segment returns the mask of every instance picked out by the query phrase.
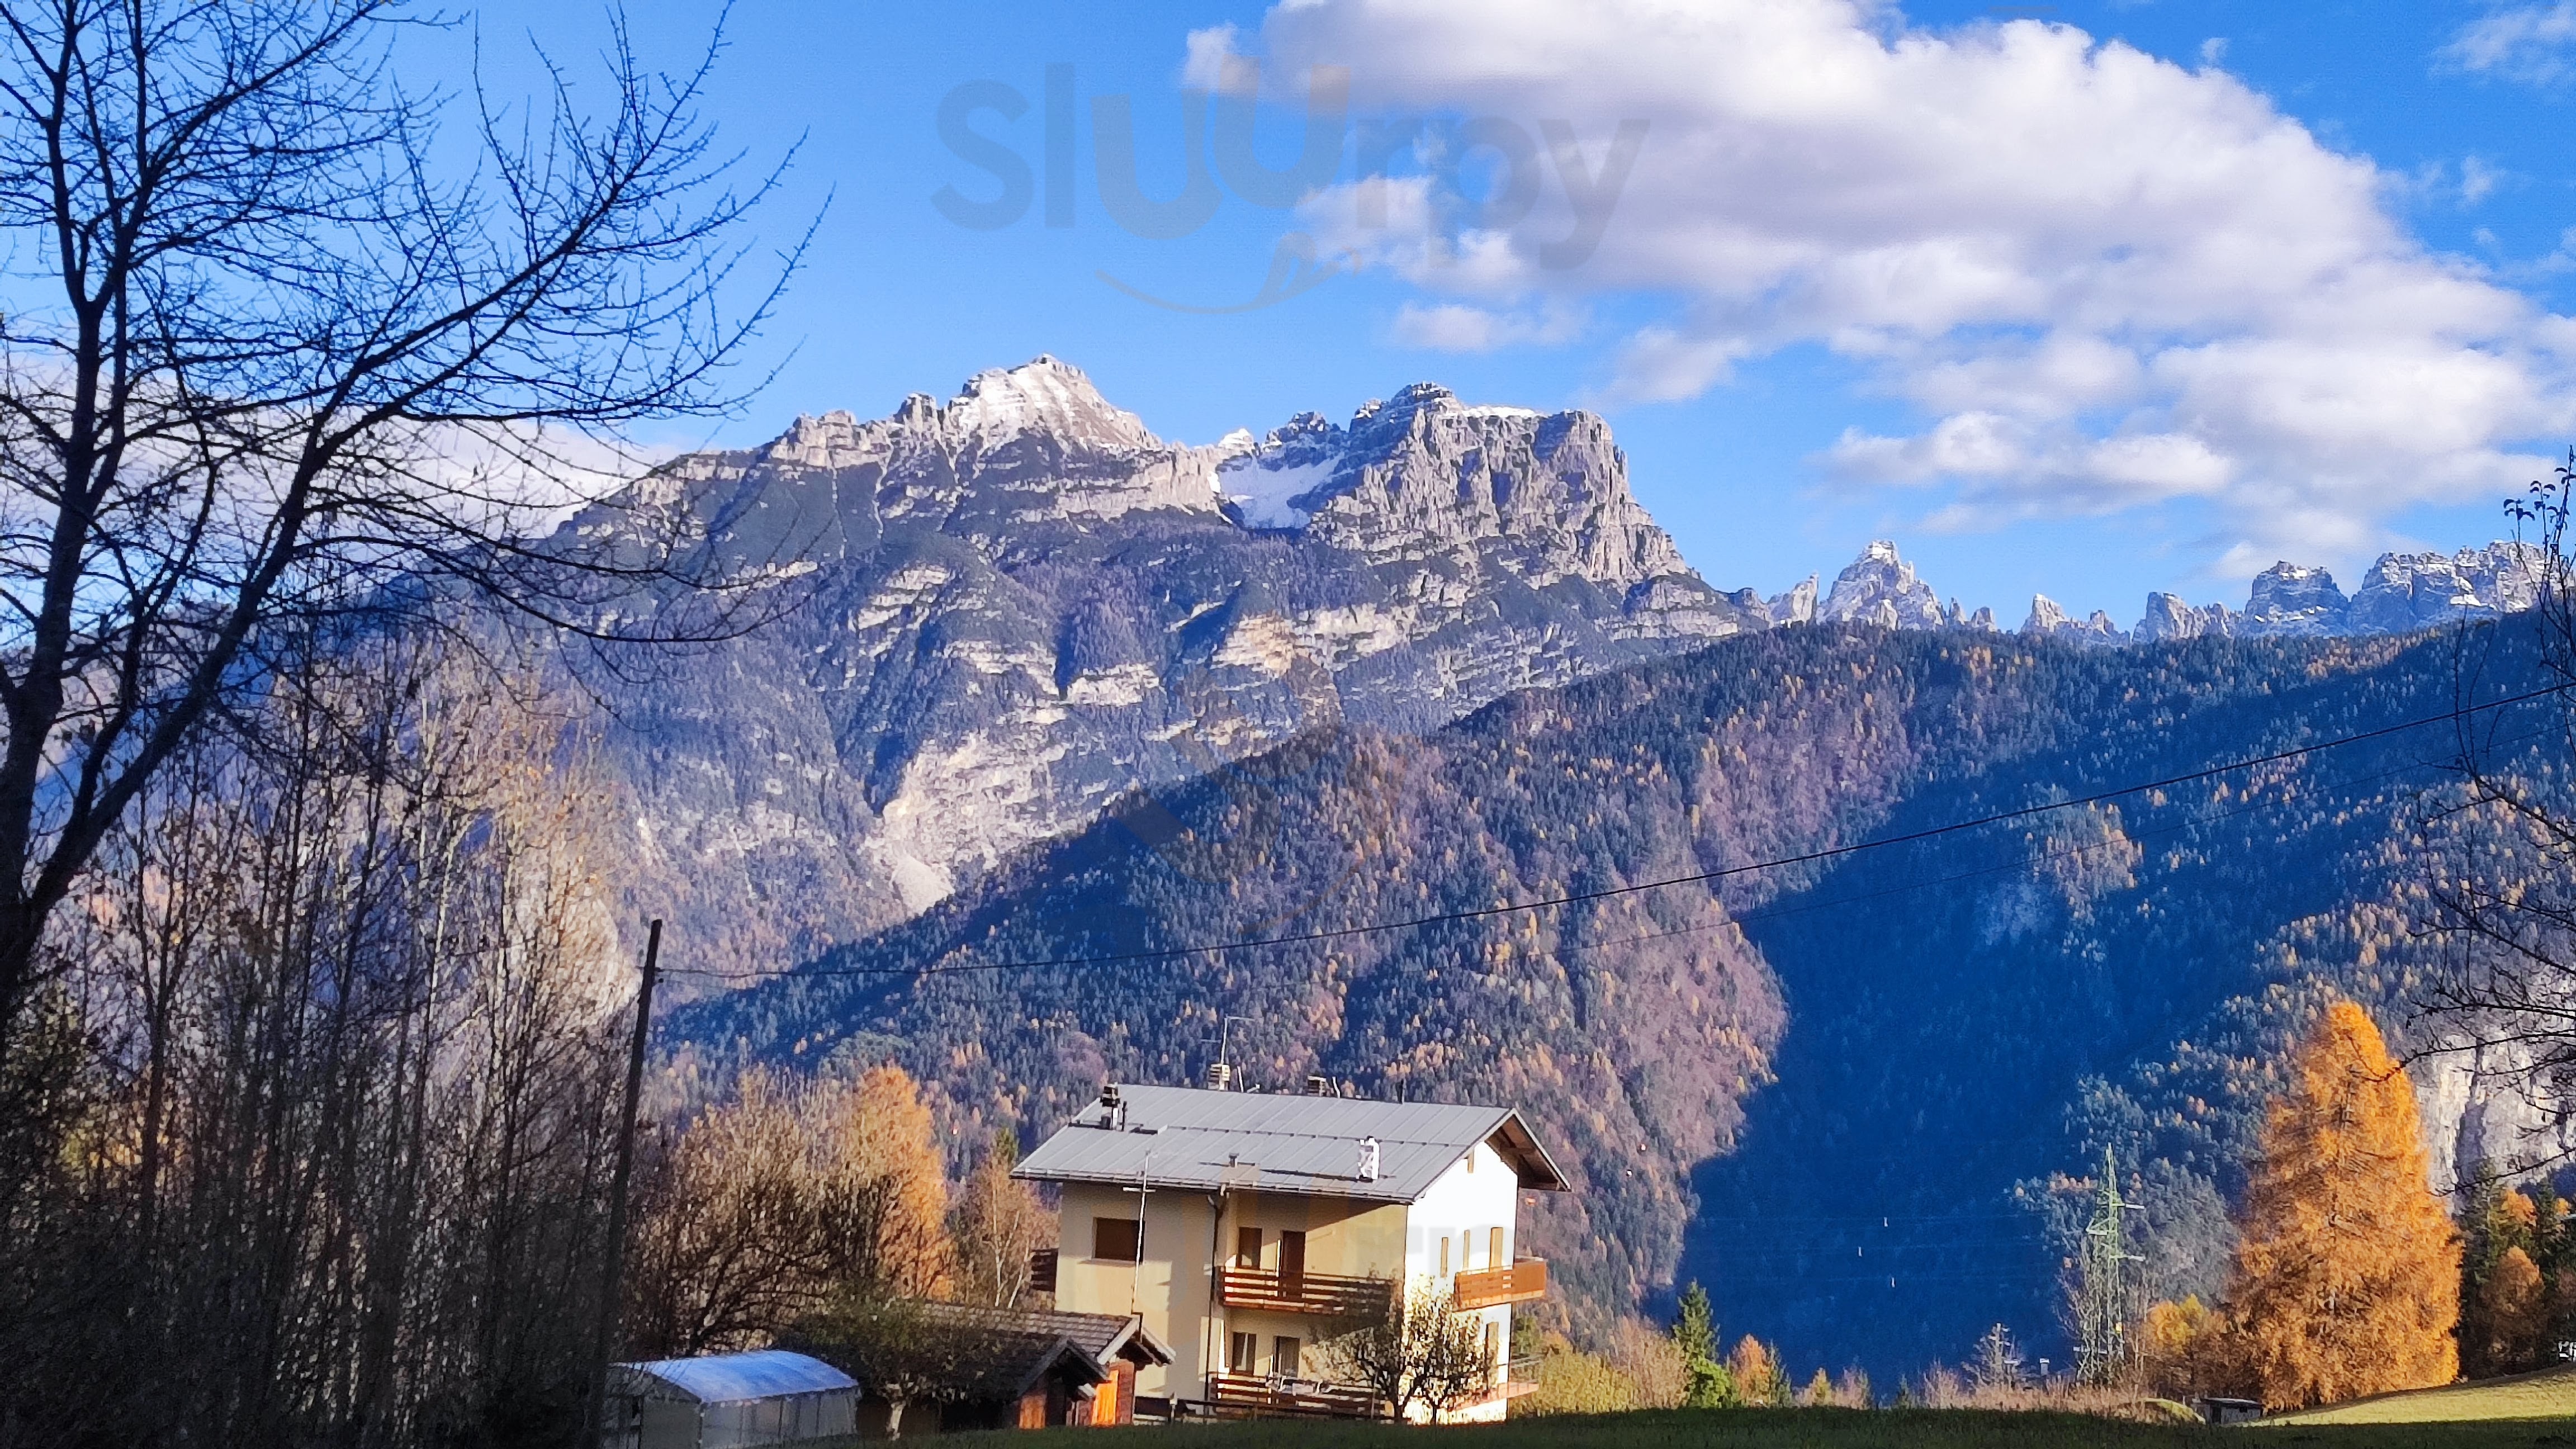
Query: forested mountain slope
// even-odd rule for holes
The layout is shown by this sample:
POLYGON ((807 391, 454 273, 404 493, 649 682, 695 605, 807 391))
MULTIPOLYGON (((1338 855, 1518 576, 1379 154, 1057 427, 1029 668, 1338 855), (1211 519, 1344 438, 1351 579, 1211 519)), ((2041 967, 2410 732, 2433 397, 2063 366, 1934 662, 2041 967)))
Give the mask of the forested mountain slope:
POLYGON ((2407 731, 2181 786, 1824 861, 1552 907, 1251 949, 1098 960, 1196 943, 1323 932, 1721 871, 2157 779, 2451 710, 2469 649, 2488 693, 2528 686, 2533 667, 2511 624, 2400 639, 2202 639, 2114 650, 1964 631, 1778 628, 1554 690, 1527 691, 1418 738, 1343 727, 1147 797, 1074 835, 1024 854, 917 919, 669 1023, 676 1075, 710 1081, 742 1061, 896 1057, 925 1077, 962 1142, 994 1122, 1042 1135, 1109 1076, 1178 1083, 1202 1070, 1228 1015, 1246 1079, 1284 1085, 1319 1071, 1373 1093, 1510 1100, 1528 1109, 1582 1186, 1536 1204, 1535 1236, 1577 1321, 1598 1322, 1693 1276, 1712 1287, 1726 1329, 1778 1337, 1793 1359, 1899 1370, 1959 1354, 1996 1319, 2044 1341, 2054 1318, 2056 1252, 2043 1231, 2050 1173, 2080 1173, 2112 1142, 2157 1225, 2157 1282, 2205 1280, 2224 1225, 2212 1221, 2258 1100, 2264 1047, 2329 977, 2381 1004, 2399 1000, 2416 822, 2454 742, 2445 728, 2407 731))

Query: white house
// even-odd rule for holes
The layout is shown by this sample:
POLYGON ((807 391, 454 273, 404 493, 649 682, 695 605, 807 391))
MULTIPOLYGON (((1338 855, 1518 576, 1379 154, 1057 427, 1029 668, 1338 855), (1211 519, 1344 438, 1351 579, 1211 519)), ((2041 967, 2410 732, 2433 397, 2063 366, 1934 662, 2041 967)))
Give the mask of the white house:
POLYGON ((1053 1286, 1059 1308, 1085 1313, 1139 1314, 1174 1357, 1138 1376, 1140 1403, 1193 1407, 1258 1406, 1282 1411, 1368 1413, 1366 1397, 1333 1382, 1318 1338, 1386 1301, 1392 1285, 1432 1282, 1451 1287, 1459 1310, 1476 1315, 1495 1365, 1493 1396, 1449 1416, 1464 1421, 1501 1418, 1508 1398, 1528 1389, 1508 1376, 1512 1305, 1545 1295, 1546 1263, 1519 1255, 1519 1212, 1526 1193, 1565 1190, 1565 1181, 1516 1109, 1115 1084, 1019 1164, 1015 1176, 1059 1184, 1063 1197, 1053 1286))

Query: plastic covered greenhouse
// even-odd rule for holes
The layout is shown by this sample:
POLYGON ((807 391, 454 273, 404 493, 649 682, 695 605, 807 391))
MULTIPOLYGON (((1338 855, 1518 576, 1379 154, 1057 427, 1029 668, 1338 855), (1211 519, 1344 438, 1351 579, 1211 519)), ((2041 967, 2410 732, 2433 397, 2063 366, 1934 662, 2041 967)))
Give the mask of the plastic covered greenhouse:
POLYGON ((617 1365, 611 1381, 602 1449, 739 1449, 853 1435, 860 1389, 854 1379, 818 1359, 791 1352, 773 1350, 617 1365))

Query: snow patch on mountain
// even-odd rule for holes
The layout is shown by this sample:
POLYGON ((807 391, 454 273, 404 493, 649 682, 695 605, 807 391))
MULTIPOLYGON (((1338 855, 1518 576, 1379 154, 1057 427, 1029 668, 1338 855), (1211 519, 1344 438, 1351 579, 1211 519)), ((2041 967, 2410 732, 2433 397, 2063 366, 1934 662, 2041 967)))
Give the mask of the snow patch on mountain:
POLYGON ((1254 458, 1237 460, 1217 472, 1218 493, 1245 526, 1258 529, 1303 529, 1314 514, 1312 508, 1299 506, 1297 501, 1331 481, 1339 459, 1328 457, 1300 464, 1273 465, 1254 458))

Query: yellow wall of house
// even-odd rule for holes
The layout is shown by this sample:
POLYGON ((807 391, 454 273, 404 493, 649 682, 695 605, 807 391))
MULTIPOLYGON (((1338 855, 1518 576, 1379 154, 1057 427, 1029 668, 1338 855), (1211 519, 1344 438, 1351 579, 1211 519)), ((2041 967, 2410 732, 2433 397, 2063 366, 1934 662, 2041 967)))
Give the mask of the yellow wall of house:
POLYGON ((1229 1332, 1252 1332, 1258 1340, 1257 1372, 1272 1373, 1276 1338, 1290 1335, 1300 1340, 1300 1376, 1318 1377, 1317 1345, 1329 1321, 1309 1315, 1226 1309, 1214 1301, 1212 1266, 1232 1262, 1238 1228, 1255 1225, 1263 1230, 1263 1267, 1276 1270, 1282 1230, 1306 1232, 1306 1271, 1312 1274, 1399 1279, 1406 1273, 1407 1207, 1283 1193, 1232 1193, 1217 1201, 1205 1192, 1158 1188, 1146 1196, 1142 1263, 1101 1260, 1094 1254, 1096 1219, 1137 1220, 1137 1193, 1097 1184, 1067 1183, 1062 1189, 1056 1306, 1067 1311, 1143 1315, 1147 1327, 1173 1349, 1174 1364, 1140 1371, 1136 1392, 1150 1396, 1202 1397, 1208 1372, 1225 1365, 1229 1332))

